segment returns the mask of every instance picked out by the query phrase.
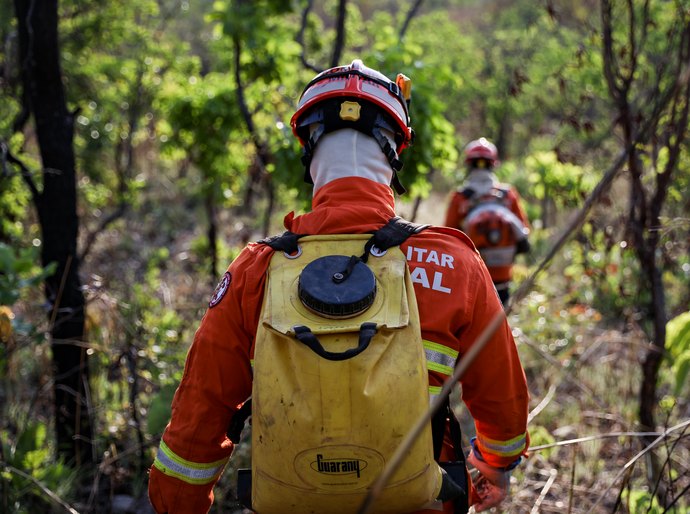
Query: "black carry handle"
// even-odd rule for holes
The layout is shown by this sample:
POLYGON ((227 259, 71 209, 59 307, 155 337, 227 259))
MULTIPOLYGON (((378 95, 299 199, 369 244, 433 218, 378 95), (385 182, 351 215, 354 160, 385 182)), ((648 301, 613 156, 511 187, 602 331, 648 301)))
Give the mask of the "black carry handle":
POLYGON ((349 359, 356 356, 366 349, 377 330, 376 323, 367 322, 360 325, 359 342, 358 347, 349 349, 339 353, 325 350, 317 338, 308 327, 299 325, 293 327, 296 338, 321 357, 333 361, 341 361, 349 359))

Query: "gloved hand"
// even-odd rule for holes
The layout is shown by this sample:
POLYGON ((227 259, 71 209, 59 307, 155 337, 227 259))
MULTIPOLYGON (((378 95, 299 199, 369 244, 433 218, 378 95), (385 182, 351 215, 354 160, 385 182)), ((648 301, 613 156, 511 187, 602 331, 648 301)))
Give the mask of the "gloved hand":
POLYGON ((486 463, 476 449, 473 447, 467 458, 468 463, 478 470, 480 474, 478 478, 473 480, 475 490, 481 501, 474 504, 475 512, 482 512, 499 505, 508 495, 510 483, 510 478, 512 470, 508 470, 496 468, 486 463))

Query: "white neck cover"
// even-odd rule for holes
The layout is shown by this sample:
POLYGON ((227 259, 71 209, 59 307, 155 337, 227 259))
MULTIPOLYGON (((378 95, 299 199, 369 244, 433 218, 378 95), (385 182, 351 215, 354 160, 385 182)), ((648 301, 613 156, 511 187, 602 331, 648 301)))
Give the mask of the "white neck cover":
MULTIPOLYGON (((354 129, 342 129, 324 135, 318 140, 310 166, 310 173, 314 182, 313 195, 320 188, 336 179, 352 176, 366 178, 385 185, 390 185, 393 172, 389 163, 376 140, 354 129)), ((395 148, 392 136, 383 131, 390 141, 395 148)))
POLYGON ((497 180, 494 174, 490 170, 484 169, 471 169, 468 175, 465 183, 465 187, 468 187, 474 190, 476 195, 480 196, 489 192, 497 180))

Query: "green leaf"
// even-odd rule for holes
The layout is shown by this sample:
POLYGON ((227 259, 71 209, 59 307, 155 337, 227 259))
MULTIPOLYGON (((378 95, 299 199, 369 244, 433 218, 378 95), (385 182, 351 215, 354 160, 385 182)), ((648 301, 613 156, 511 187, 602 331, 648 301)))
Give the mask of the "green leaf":
POLYGON ((690 351, 690 310, 676 317, 668 322, 666 326, 666 347, 671 357, 676 358, 685 352, 690 351))
POLYGON ((673 367, 675 370, 675 383, 674 394, 679 397, 683 389, 687 382, 687 378, 690 371, 690 350, 679 357, 674 363, 673 367))
POLYGON ((153 435, 157 435, 162 433, 170 418, 171 412, 171 404, 176 388, 173 384, 162 387, 158 394, 153 397, 149 408, 147 424, 149 434, 153 435))

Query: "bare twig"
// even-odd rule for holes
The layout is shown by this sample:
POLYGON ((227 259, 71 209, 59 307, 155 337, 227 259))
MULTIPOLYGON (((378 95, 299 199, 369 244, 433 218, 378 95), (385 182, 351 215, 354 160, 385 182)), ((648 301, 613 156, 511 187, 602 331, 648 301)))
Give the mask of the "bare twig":
POLYGON ((16 166, 20 169, 22 177, 31 193, 34 203, 37 203, 40 197, 40 193, 34 181, 33 180, 32 173, 24 163, 13 155, 6 143, 4 141, 0 141, 0 150, 2 153, 3 175, 5 171, 5 163, 8 162, 16 166))
POLYGON ((572 514, 574 496, 575 486, 576 473, 577 461, 577 453, 578 447, 573 445, 572 450, 572 464, 570 480, 570 485, 568 503, 568 514, 572 514))
POLYGON ((304 35, 306 28, 309 14, 313 6, 313 0, 308 0, 301 17, 301 25, 296 37, 296 41, 300 44, 301 49, 300 55, 300 59, 305 68, 309 69, 317 73, 321 72, 322 70, 308 61, 306 55, 304 39, 304 35))
MULTIPOLYGON (((566 375, 568 378, 572 379, 572 383, 579 389, 589 396, 597 405, 603 408, 604 406, 594 393, 580 381, 574 379, 571 375, 571 370, 575 368, 573 360, 570 365, 566 366, 549 354, 541 350, 539 346, 521 332, 517 335, 516 339, 528 346, 551 364, 556 367, 559 372, 566 375)), ((530 420, 538 414, 538 410, 529 420, 530 420)), ((536 407, 533 412, 537 410, 536 407)))
MULTIPOLYGON (((626 472, 630 468, 641 458, 654 449, 657 445, 665 440, 667 436, 676 431, 684 428, 690 425, 690 420, 687 420, 664 431, 652 442, 627 462, 602 493, 594 504, 593 504, 588 512, 595 512, 595 508, 598 506, 609 491, 613 486, 626 472)), ((652 432, 646 435, 654 435, 652 432)))
MULTIPOLYGON (((668 478, 669 484, 673 484, 673 472, 671 464, 670 466, 671 457, 676 447, 682 439, 686 431, 690 426, 686 426, 678 438, 672 442, 670 446, 668 445, 668 441, 664 441, 666 445, 666 456, 665 460, 661 466, 662 470, 668 467, 668 478)), ((656 496, 660 488, 662 488, 662 480, 663 474, 659 472, 652 491, 652 496, 656 496)))
POLYGON ((690 491, 690 484, 688 484, 679 494, 675 496, 668 506, 666 506, 662 512, 662 514, 664 514, 670 511, 677 502, 682 498, 687 498, 686 494, 690 491))
POLYGON ((555 394, 557 388, 557 384, 551 384, 547 393, 541 401, 528 415, 528 424, 549 404, 555 394))
POLYGON ((534 452, 557 447, 566 446, 599 440, 622 437, 638 437, 640 438, 652 436, 662 436, 665 432, 648 432, 620 431, 601 434, 597 434, 589 436, 561 441, 553 443, 535 446, 530 446, 530 451, 534 452))
POLYGON ((336 34, 331 61, 331 67, 338 66, 345 43, 345 28, 347 0, 339 0, 338 7, 338 11, 336 23, 336 34))
POLYGON ((411 22, 414 17, 417 13, 423 2, 423 0, 416 0, 412 6, 407 13, 406 17, 399 31, 399 40, 403 40, 411 22))
POLYGON ((554 482, 558 474, 556 470, 552 468, 549 472, 549 478, 542 489, 539 496, 531 510, 531 514, 539 514, 541 505, 546 497, 547 494, 554 482))
POLYGON ((126 203, 121 202, 115 210, 107 216, 101 220, 97 228, 92 231, 87 235, 83 250, 79 255, 79 261, 83 262, 90 252, 94 243, 101 234, 113 223, 122 217, 125 213, 127 209, 126 203))
POLYGON ((31 482, 35 485, 54 503, 58 505, 71 514, 79 514, 79 512, 72 507, 65 501, 41 482, 30 475, 2 461, 0 463, 0 467, 11 473, 19 476, 31 482))
MULTIPOLYGON (((249 109, 244 94, 244 84, 242 80, 241 67, 241 54, 242 48, 240 40, 237 36, 233 38, 234 62, 234 70, 238 104, 244 121, 252 142, 256 150, 256 164, 258 168, 258 172, 251 175, 247 191, 251 192, 253 183, 263 182, 269 193, 269 198, 272 194, 271 177, 266 168, 271 156, 266 143, 260 138, 253 119, 252 114, 249 109)), ((272 213, 269 209, 273 209, 273 202, 269 200, 269 206, 266 213, 266 218, 263 230, 267 231, 268 224, 272 213)))

